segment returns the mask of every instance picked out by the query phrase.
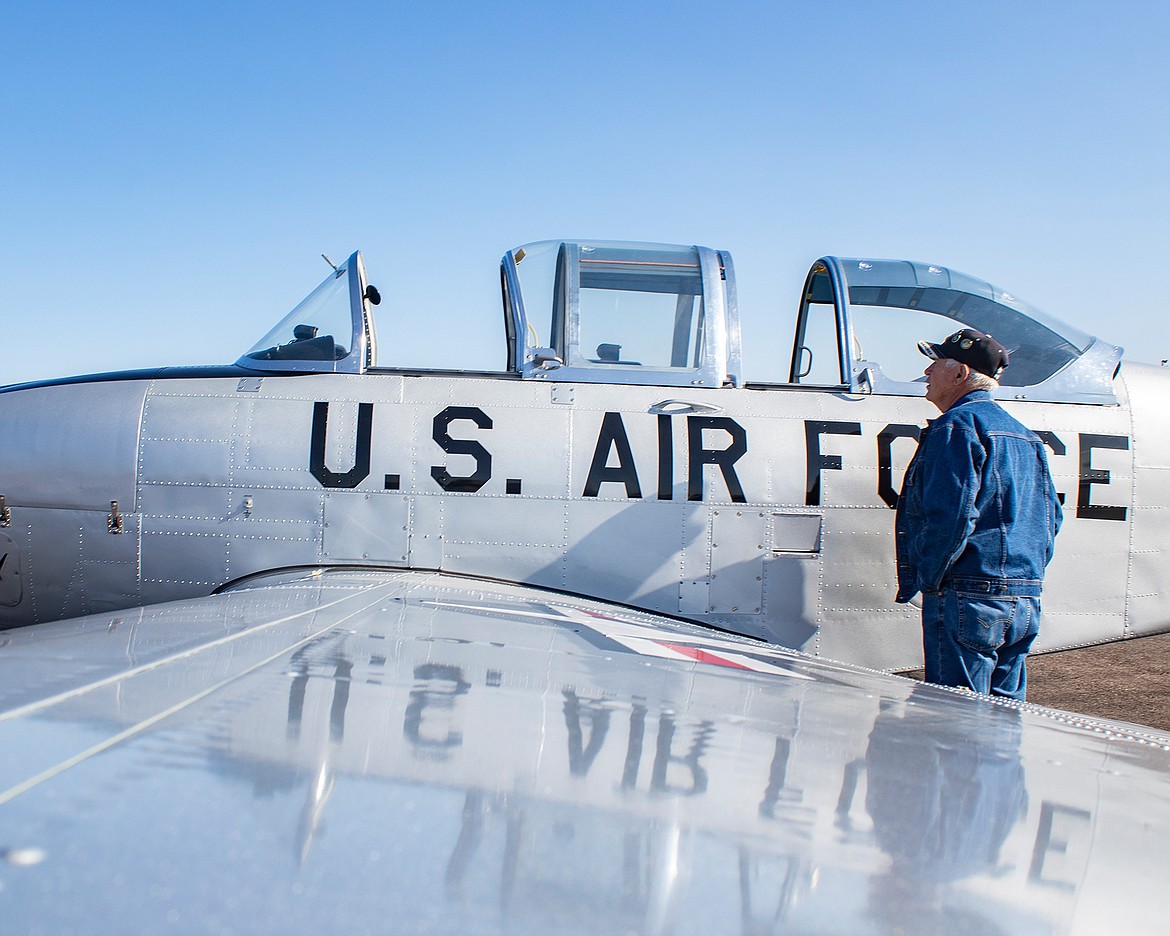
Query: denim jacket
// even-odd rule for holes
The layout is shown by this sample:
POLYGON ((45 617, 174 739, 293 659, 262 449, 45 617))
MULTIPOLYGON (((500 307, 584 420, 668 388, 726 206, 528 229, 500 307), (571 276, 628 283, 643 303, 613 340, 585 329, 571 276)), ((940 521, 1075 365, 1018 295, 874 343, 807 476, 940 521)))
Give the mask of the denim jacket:
POLYGON ((980 390, 964 395, 937 419, 928 423, 906 472, 895 520, 898 586, 897 602, 907 602, 919 592, 934 593, 947 586, 994 595, 1039 595, 1043 578, 1063 516, 1050 475, 1043 442, 993 401, 989 392, 980 390))

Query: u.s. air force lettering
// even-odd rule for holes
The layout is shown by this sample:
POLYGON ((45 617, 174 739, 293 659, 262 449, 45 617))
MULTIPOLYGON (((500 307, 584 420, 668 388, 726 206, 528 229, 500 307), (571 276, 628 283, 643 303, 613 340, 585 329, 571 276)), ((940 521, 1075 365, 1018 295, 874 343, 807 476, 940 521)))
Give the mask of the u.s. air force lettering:
MULTIPOLYGON (((715 466, 731 503, 746 503, 750 501, 735 466, 750 453, 747 429, 733 418, 723 416, 654 414, 650 416, 609 411, 602 414, 581 498, 598 498, 606 485, 617 485, 630 500, 644 499, 643 472, 639 470, 626 420, 640 432, 643 426, 656 434, 655 499, 674 500, 676 423, 683 422, 687 456, 687 501, 705 501, 709 495, 704 483, 704 466, 715 466)), ((492 478, 493 455, 482 440, 496 427, 493 418, 477 406, 448 406, 433 416, 431 438, 444 453, 472 458, 474 469, 470 474, 454 474, 446 464, 430 465, 429 476, 445 492, 478 493, 492 478), (451 434, 458 428, 475 434, 474 438, 451 434)), ((352 466, 341 472, 326 466, 326 445, 330 404, 320 400, 313 405, 309 470, 324 488, 356 489, 370 474, 374 426, 374 404, 361 402, 357 407, 352 466)), ((1094 433, 1077 433, 1078 467, 1077 518, 1122 521, 1128 517, 1128 507, 1095 502, 1093 487, 1111 484, 1111 473, 1092 464, 1095 449, 1129 450, 1129 437, 1094 433)), ((844 456, 827 450, 834 436, 867 436, 863 423, 856 421, 805 420, 805 507, 833 506, 822 502, 822 473, 844 470, 844 456)), ((893 455, 895 444, 914 445, 921 435, 919 426, 890 422, 875 433, 875 491, 882 502, 893 510, 897 501, 893 455)), ((1056 432, 1045 430, 1037 433, 1055 456, 1066 456, 1069 448, 1056 432)), ((384 490, 399 490, 401 473, 386 473, 384 490)), ((505 487, 506 494, 522 494, 522 479, 508 478, 505 487)))

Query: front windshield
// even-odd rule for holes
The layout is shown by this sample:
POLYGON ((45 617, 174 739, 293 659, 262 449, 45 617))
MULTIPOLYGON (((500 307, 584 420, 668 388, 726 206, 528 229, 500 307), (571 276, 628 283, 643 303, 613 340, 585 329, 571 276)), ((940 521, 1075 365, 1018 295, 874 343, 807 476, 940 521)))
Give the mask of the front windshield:
POLYGON ((271 361, 337 361, 346 358, 352 349, 346 346, 352 336, 352 321, 349 286, 346 267, 342 267, 327 278, 245 354, 242 360, 271 361))

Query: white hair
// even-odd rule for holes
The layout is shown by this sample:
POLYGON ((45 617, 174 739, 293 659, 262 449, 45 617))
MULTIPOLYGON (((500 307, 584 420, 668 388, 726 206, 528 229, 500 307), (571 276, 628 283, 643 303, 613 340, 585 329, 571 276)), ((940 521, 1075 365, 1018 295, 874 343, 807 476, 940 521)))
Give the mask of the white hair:
POLYGON ((999 382, 995 379, 971 368, 967 382, 967 386, 974 390, 978 390, 995 391, 999 386, 999 382))

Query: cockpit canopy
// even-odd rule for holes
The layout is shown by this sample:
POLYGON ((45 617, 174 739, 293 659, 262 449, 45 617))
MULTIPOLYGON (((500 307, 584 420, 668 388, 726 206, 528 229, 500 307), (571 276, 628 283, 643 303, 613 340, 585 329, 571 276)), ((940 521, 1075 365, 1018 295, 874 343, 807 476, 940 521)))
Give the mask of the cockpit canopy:
POLYGON ((906 395, 921 394, 926 361, 916 349, 919 339, 937 343, 961 328, 970 326, 993 336, 1010 351, 1010 363, 1000 376, 1000 398, 1074 402, 1115 402, 1112 384, 1122 351, 1048 315, 991 284, 942 267, 906 261, 826 257, 814 264, 807 278, 798 317, 796 337, 789 381, 805 385, 844 386, 859 392, 906 395))
POLYGON ((547 241, 526 245, 506 254, 502 263, 510 352, 509 367, 532 379, 673 386, 737 384, 740 376, 739 328, 730 255, 704 247, 603 241, 547 241))
MULTIPOLYGON (((509 371, 523 379, 590 383, 718 387, 743 385, 740 325, 732 260, 729 253, 699 246, 568 240, 535 242, 508 252, 502 260, 501 275, 509 371)), ((822 257, 812 266, 801 294, 787 385, 890 395, 922 395, 925 360, 917 351, 918 340, 936 342, 965 326, 991 334, 1009 349, 1012 361, 1001 377, 1001 398, 1072 402, 1115 403, 1112 385, 1122 351, 1051 317, 990 284, 942 267, 906 261, 822 257)), ((377 290, 367 284, 361 254, 355 253, 237 362, 252 370, 360 373, 378 369, 372 306, 378 303, 377 290)))

